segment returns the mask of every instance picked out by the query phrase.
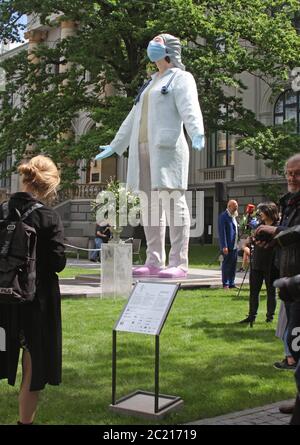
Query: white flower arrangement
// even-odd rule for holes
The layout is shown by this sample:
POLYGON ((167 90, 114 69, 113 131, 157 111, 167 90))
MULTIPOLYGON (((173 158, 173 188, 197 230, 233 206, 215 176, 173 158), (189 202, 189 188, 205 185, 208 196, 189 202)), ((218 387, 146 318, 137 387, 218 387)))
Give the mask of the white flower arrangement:
POLYGON ((139 221, 140 210, 139 207, 139 196, 126 188, 125 184, 120 183, 120 181, 110 178, 110 179, 105 190, 101 191, 97 196, 96 200, 91 203, 93 211, 97 221, 105 221, 111 225, 113 233, 121 232, 123 227, 128 225, 132 220, 131 214, 135 214, 135 220, 139 221))

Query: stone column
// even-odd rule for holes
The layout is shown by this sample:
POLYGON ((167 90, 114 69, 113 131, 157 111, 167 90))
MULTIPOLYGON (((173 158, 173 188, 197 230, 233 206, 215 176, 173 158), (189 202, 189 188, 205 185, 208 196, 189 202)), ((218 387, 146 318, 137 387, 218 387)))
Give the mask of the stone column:
MULTIPOLYGON (((38 56, 34 53, 40 43, 44 42, 47 38, 48 32, 44 30, 31 30, 29 31, 28 31, 24 34, 25 38, 29 40, 28 55, 28 61, 34 65, 38 64, 39 60, 38 56)), ((26 151, 25 149, 24 156, 23 160, 28 160, 30 159, 34 156, 35 152, 35 144, 27 144, 26 151)))
MULTIPOLYGON (((76 34, 77 24, 73 21, 69 20, 67 21, 62 21, 60 25, 61 27, 61 41, 76 34)), ((57 139, 61 141, 70 139, 73 135, 72 128, 59 135, 57 139)), ((70 69, 72 65, 70 62, 64 64, 60 63, 59 68, 59 74, 63 74, 67 73, 70 69)), ((72 161, 66 156, 58 166, 60 170, 62 169, 64 164, 71 165, 69 164, 74 162, 72 161)), ((62 86, 66 86, 68 83, 68 79, 64 79, 62 82, 62 86)))
MULTIPOLYGON (((74 36, 76 34, 77 24, 73 21, 68 20, 70 21, 62 21, 61 24, 61 40, 74 36)), ((67 72, 70 68, 71 67, 71 63, 69 61, 68 63, 59 65, 59 73, 63 74, 67 72)), ((65 81, 62 83, 64 84, 67 82, 65 81)))
POLYGON ((39 44, 46 40, 48 33, 47 31, 43 30, 30 30, 32 31, 28 31, 24 34, 25 38, 29 40, 28 56, 28 60, 33 64, 37 64, 39 60, 37 56, 34 53, 35 49, 37 48, 39 44))

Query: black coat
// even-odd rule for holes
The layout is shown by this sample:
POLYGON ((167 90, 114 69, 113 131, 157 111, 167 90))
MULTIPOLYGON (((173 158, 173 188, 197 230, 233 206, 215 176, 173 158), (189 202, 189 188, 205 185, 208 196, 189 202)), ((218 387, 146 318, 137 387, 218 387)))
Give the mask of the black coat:
MULTIPOLYGON (((296 275, 300 273, 300 252, 299 243, 295 243, 288 246, 282 247, 279 251, 279 260, 280 276, 283 277, 287 276, 290 277, 296 275)), ((300 224, 300 191, 294 195, 292 195, 289 193, 282 198, 280 203, 282 208, 282 216, 280 224, 279 230, 283 230, 286 228, 292 227, 300 224)))
MULTIPOLYGON (((251 256, 251 270, 258 270, 263 271, 272 276, 276 275, 277 273, 275 269, 274 261, 275 255, 275 248, 270 248, 266 249, 255 244, 252 251, 251 256)), ((277 222, 272 225, 277 226, 277 222)))
MULTIPOLYGON (((25 222, 36 229, 37 235, 37 291, 35 299, 32 303, 9 305, 0 305, 0 326, 6 330, 6 352, 0 352, 0 379, 7 378, 9 384, 15 384, 20 349, 19 332, 23 330, 32 361, 32 378, 30 390, 35 391, 43 389, 46 384, 58 385, 61 381, 62 358, 61 297, 56 273, 64 269, 66 262, 64 250, 64 240, 63 227, 59 215, 49 207, 44 206, 31 213, 25 222)), ((37 201, 29 194, 20 192, 13 195, 9 202, 9 207, 14 207, 23 212, 32 206, 37 201)))

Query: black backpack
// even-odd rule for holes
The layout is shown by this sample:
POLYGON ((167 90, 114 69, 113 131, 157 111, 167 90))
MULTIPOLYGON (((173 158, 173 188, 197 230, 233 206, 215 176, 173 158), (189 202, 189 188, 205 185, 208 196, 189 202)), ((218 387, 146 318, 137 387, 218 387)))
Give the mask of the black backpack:
POLYGON ((25 223, 25 219, 35 210, 43 206, 42 204, 36 203, 21 215, 17 209, 12 209, 8 210, 8 204, 6 201, 2 206, 3 219, 0 220, 0 303, 10 304, 32 302, 34 299, 36 291, 36 247, 37 237, 36 230, 25 223))

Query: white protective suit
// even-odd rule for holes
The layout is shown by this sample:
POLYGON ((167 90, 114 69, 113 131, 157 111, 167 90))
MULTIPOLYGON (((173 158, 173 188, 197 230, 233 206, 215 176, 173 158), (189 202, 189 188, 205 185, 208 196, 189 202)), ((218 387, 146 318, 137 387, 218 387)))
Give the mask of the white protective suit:
POLYGON ((147 244, 147 253, 146 266, 152 266, 159 269, 164 267, 166 258, 165 247, 166 220, 169 220, 171 248, 169 255, 169 268, 179 268, 187 274, 188 266, 188 248, 190 224, 190 217, 184 193, 188 184, 189 148, 183 130, 184 125, 191 139, 195 136, 204 134, 202 113, 199 105, 196 84, 192 74, 178 68, 174 67, 166 70, 162 76, 158 78, 158 73, 154 74, 150 83, 145 89, 121 126, 110 146, 119 156, 129 147, 127 186, 134 191, 144 190, 149 198, 145 202, 141 196, 141 213, 147 244), (174 203, 174 207, 168 214, 167 207, 167 201, 162 201, 159 205, 150 203, 150 190, 177 190, 181 193, 174 203), (143 105, 143 98, 149 89, 148 101, 147 144, 139 143, 140 124, 143 105), (152 217, 155 213, 159 215, 159 224, 153 224, 152 217), (162 87, 166 86, 171 78, 167 94, 162 94, 162 87), (180 219, 180 224, 176 223, 180 219))
MULTIPOLYGON (((149 96, 148 121, 148 138, 150 159, 151 189, 175 189, 186 190, 188 181, 189 149, 183 130, 183 123, 190 138, 198 134, 204 134, 202 113, 199 105, 196 84, 192 74, 177 68, 169 68, 155 83, 153 87, 151 81, 146 90, 152 87, 149 96), (166 85, 174 72, 177 72, 168 89, 168 94, 161 94, 161 88, 166 85)), ((120 155, 129 147, 129 154, 127 180, 128 187, 135 191, 139 191, 139 177, 140 173, 139 158, 139 127, 143 102, 143 93, 140 100, 132 109, 120 128, 110 145, 115 152, 120 155)), ((153 80, 158 74, 152 76, 153 80)))

